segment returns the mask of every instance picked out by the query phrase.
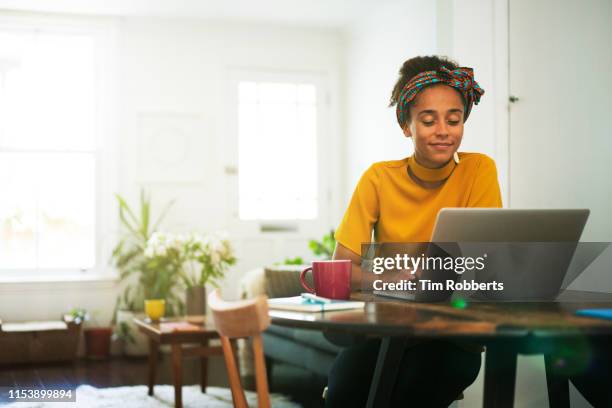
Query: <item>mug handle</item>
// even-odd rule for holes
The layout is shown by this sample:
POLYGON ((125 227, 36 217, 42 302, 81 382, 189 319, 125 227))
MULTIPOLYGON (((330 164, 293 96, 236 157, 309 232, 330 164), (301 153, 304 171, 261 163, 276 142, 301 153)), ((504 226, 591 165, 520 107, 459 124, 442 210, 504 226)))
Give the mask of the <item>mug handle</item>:
POLYGON ((315 290, 309 286, 305 279, 306 274, 309 270, 312 271, 312 266, 310 266, 301 271, 300 276, 300 282, 304 289, 313 294, 315 294, 315 290))

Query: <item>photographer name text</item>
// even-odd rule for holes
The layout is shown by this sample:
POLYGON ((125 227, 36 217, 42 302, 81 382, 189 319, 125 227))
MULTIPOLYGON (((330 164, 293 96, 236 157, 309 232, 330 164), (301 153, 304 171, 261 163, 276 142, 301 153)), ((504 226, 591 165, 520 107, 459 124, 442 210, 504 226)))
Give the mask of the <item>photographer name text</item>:
POLYGON ((447 290, 452 291, 466 291, 485 290, 502 291, 504 287, 504 283, 495 281, 489 282, 463 281, 457 282, 453 280, 447 280, 444 282, 436 282, 426 279, 422 279, 417 281, 411 280, 402 280, 395 282, 385 282, 380 279, 373 281, 373 289, 381 291, 412 291, 416 290, 429 291, 443 291, 447 290))

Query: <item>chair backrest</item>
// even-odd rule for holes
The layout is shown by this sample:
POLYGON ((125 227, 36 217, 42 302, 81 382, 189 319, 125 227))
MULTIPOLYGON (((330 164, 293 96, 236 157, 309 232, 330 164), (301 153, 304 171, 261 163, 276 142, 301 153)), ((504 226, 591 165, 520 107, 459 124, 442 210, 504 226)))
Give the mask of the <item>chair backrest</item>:
POLYGON ((261 333, 270 325, 267 297, 261 296, 253 299, 230 302, 221 299, 218 288, 208 295, 208 304, 211 309, 216 329, 220 335, 234 406, 238 408, 248 408, 248 406, 240 380, 233 349, 229 339, 251 337, 254 357, 258 406, 262 408, 270 408, 270 401, 261 333))

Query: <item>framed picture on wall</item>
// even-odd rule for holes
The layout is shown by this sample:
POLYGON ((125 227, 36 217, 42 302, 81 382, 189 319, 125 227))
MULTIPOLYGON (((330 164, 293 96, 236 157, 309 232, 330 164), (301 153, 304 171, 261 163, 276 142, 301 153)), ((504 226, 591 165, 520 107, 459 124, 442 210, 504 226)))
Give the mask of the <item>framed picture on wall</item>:
POLYGON ((205 177, 207 158, 212 157, 210 147, 214 145, 212 135, 201 116, 196 114, 191 114, 160 112, 145 112, 138 115, 139 144, 138 149, 138 181, 143 182, 195 183, 204 181, 205 177))

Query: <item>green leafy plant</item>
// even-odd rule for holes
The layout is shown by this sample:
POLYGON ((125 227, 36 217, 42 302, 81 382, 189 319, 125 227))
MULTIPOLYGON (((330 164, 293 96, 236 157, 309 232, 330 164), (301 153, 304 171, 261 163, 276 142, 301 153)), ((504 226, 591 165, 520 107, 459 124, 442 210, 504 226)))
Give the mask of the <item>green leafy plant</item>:
MULTIPOLYGON (((334 237, 335 230, 334 232, 333 228, 329 233, 325 234, 320 241, 314 240, 315 239, 309 240, 308 244, 309 248, 315 256, 321 259, 328 260, 332 258, 335 250, 336 245, 336 241, 334 237)), ((293 258, 287 258, 280 264, 289 265, 301 265, 305 264, 303 258, 298 256, 293 258)))
POLYGON ((336 242, 334 236, 334 232, 333 228, 330 232, 322 237, 321 241, 314 240, 310 240, 308 245, 315 256, 321 256, 325 259, 331 259, 333 255, 336 246, 336 242))
POLYGON ((132 311, 142 311, 144 307, 144 300, 156 298, 165 299, 167 314, 172 315, 183 312, 184 304, 176 290, 180 282, 180 277, 173 263, 148 258, 144 255, 147 243, 173 204, 173 201, 167 204, 156 221, 152 223, 151 210, 151 198, 141 189, 138 215, 133 211, 124 198, 117 194, 116 196, 119 206, 119 217, 124 233, 112 254, 112 260, 119 271, 121 281, 127 284, 117 300, 116 309, 119 308, 132 311))
POLYGON ((112 338, 114 340, 118 340, 133 344, 136 342, 134 337, 131 332, 130 326, 125 320, 116 325, 113 331, 112 338))
POLYGON ((203 286, 209 283, 217 287, 217 281, 223 277, 230 266, 236 262, 231 245, 227 239, 217 234, 200 234, 194 233, 187 235, 155 232, 149 240, 145 249, 145 257, 160 267, 168 268, 177 271, 184 285, 188 288, 196 286, 203 286))
POLYGON ((304 262, 303 258, 298 256, 299 257, 290 258, 286 258, 282 264, 287 265, 303 265, 304 263, 304 262))
POLYGON ((80 308, 73 308, 67 313, 71 316, 74 323, 79 324, 84 323, 84 322, 89 320, 90 316, 86 309, 80 308))

